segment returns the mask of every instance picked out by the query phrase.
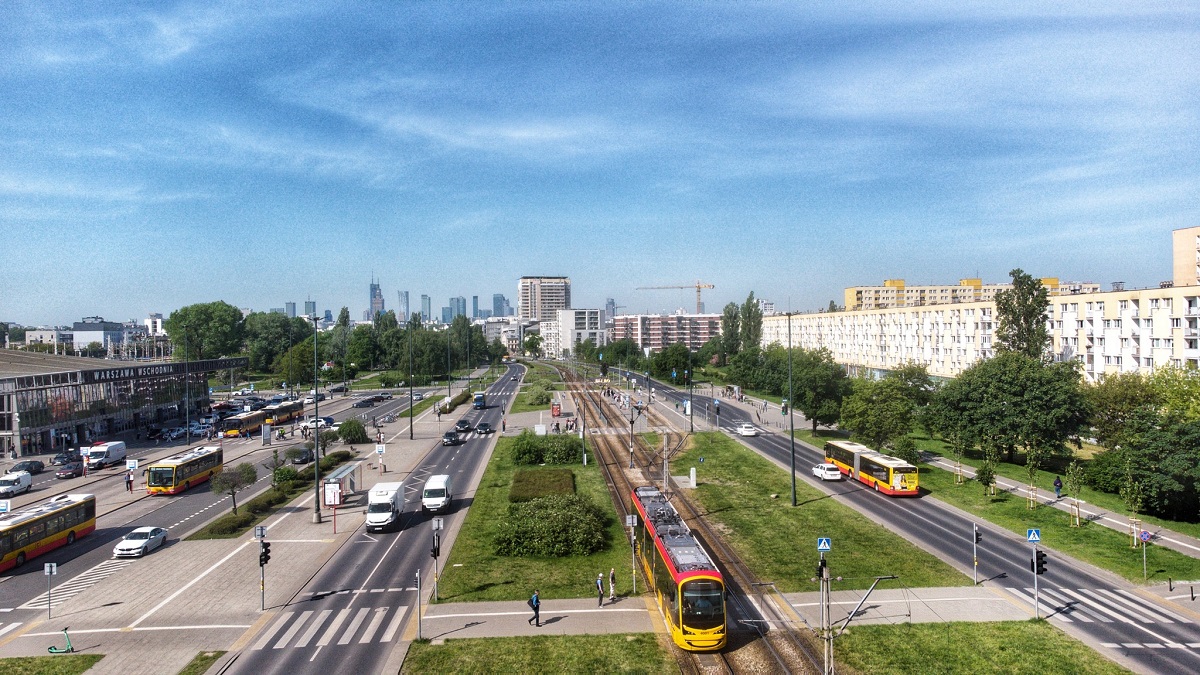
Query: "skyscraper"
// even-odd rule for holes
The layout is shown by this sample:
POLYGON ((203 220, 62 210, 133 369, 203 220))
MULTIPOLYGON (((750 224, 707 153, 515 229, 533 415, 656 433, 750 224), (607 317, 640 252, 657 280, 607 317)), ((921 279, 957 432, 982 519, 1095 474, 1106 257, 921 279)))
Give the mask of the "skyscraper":
POLYGON ((472 310, 471 317, 472 319, 479 318, 479 295, 472 295, 472 310))
POLYGON ((290 318, 296 318, 296 302, 285 302, 285 314, 290 318))
POLYGON ((317 312, 316 305, 315 301, 307 300, 304 304, 304 316, 314 316, 317 312))
POLYGON ((368 320, 374 320, 375 317, 385 311, 385 305, 383 296, 380 285, 373 279, 370 285, 369 315, 368 320))
POLYGON ((432 309, 430 296, 423 294, 421 296, 421 315, 423 321, 430 321, 432 318, 432 309))
POLYGON ((518 310, 520 319, 553 320, 558 310, 571 308, 571 283, 569 277, 558 277, 526 276, 520 278, 518 289, 518 310))
POLYGON ((465 297, 459 296, 451 297, 449 301, 449 306, 451 310, 451 319, 452 319, 460 315, 466 315, 466 301, 465 297))
POLYGON ((405 323, 411 319, 409 299, 409 291, 398 291, 398 296, 399 304, 397 318, 400 323, 405 323))

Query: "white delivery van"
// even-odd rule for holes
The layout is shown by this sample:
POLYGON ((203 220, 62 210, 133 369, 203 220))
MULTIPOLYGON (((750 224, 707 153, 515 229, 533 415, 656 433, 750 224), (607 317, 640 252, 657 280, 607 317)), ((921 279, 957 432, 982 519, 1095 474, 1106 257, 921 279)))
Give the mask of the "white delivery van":
POLYGON ((403 483, 399 482, 376 483, 368 492, 368 502, 365 525, 368 532, 394 529, 400 526, 403 507, 402 495, 403 483))
POLYGON ((117 441, 97 444, 87 449, 86 453, 89 471, 116 465, 124 461, 126 457, 126 444, 122 441, 117 441))
POLYGON ((10 498, 22 493, 30 490, 32 484, 31 473, 24 471, 18 471, 5 474, 0 479, 0 497, 5 498, 10 498))
POLYGON ((422 491, 422 511, 439 511, 448 510, 452 501, 452 492, 450 476, 446 475, 434 475, 427 480, 422 491))

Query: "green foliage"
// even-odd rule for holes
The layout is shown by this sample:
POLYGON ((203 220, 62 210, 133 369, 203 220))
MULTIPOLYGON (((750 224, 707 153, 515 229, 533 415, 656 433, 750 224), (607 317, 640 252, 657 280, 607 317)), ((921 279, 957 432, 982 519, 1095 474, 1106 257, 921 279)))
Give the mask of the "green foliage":
POLYGON ((993 463, 989 461, 986 461, 976 469, 975 480, 987 490, 995 483, 995 471, 993 463))
POLYGON ((515 473, 509 495, 509 501, 514 503, 529 501, 533 499, 553 495, 567 495, 575 493, 575 482, 574 473, 567 469, 549 469, 545 470, 520 470, 515 473))
MULTIPOLYGON (((882 452, 890 454, 898 439, 906 438, 913 426, 914 404, 909 397, 909 391, 898 378, 887 378, 879 380, 860 378, 853 381, 850 395, 843 400, 841 408, 840 426, 849 430, 866 445, 882 452)), ((915 455, 915 445, 911 448, 915 455)))
POLYGON ((997 318, 997 325, 995 334, 997 352, 1015 352, 1039 361, 1044 358, 1051 344, 1046 318, 1050 304, 1047 288, 1038 280, 1018 268, 1011 271, 1012 287, 996 293, 995 299, 997 318))
MULTIPOLYGON (((1123 432, 1133 416, 1140 411, 1158 411, 1164 402, 1165 392, 1159 390, 1152 379, 1136 372, 1107 375, 1099 382, 1086 388, 1086 394, 1092 410, 1090 422, 1094 430, 1094 435, 1100 445, 1111 448, 1121 445, 1123 432)), ((1158 381, 1169 380, 1168 375, 1158 381)))
POLYGON ((210 479, 210 489, 217 494, 228 494, 231 498, 233 514, 237 514, 236 494, 254 483, 257 478, 257 471, 253 463, 243 462, 235 466, 231 467, 226 466, 222 471, 213 475, 210 479))
POLYGON ((535 358, 541 357, 542 351, 542 337, 538 334, 535 333, 527 335, 522 346, 525 352, 535 358))
POLYGON ((349 444, 362 444, 371 442, 363 423, 356 418, 351 418, 342 422, 337 433, 343 442, 349 444))
POLYGON ((224 536, 240 534, 259 519, 253 514, 248 512, 244 512, 240 514, 234 513, 230 514, 226 514, 212 521, 205 529, 206 534, 214 536, 224 536))
POLYGON ((724 307, 722 321, 722 332, 721 336, 723 352, 721 365, 728 363, 728 359, 739 353, 742 347, 741 334, 740 308, 736 303, 730 302, 724 307))
POLYGON ((448 414, 461 405, 472 399, 473 393, 465 389, 453 397, 448 404, 440 406, 441 414, 448 414))
POLYGON ((585 496, 571 494, 548 496, 509 505, 507 517, 498 524, 494 542, 496 555, 525 557, 532 556, 564 557, 589 555, 607 547, 605 532, 606 525, 604 513, 585 496))
MULTIPOLYGON (((661 648, 653 633, 627 634, 615 633, 602 635, 534 635, 514 640, 510 638, 455 638, 434 644, 427 640, 412 642, 405 656, 403 673, 475 674, 481 671, 480 664, 486 664, 486 671, 492 673, 541 673, 552 671, 563 673, 632 673, 647 674, 675 672, 679 669, 668 651, 661 648)), ((546 586, 539 580, 544 598, 546 586)))
POLYGON ((685 371, 689 371, 693 368, 691 352, 684 343, 673 343, 665 347, 652 357, 652 371, 655 376, 666 379, 672 377, 672 373, 675 373, 674 383, 681 385, 685 382, 685 371))
POLYGON ((379 379, 380 386, 386 388, 398 387, 405 381, 405 377, 403 373, 396 371, 387 371, 380 374, 379 379))
POLYGON ((761 347, 763 314, 762 309, 755 297, 752 290, 742 305, 739 312, 741 349, 756 349, 761 347))
POLYGON ((517 465, 561 464, 577 464, 582 462, 583 441, 573 434, 554 434, 543 436, 537 436, 529 429, 525 429, 513 442, 511 450, 513 463, 517 465))
POLYGON ((288 501, 289 496, 281 491, 276 489, 270 489, 262 494, 246 502, 243 506, 248 513, 256 515, 261 515, 270 512, 273 507, 288 501))
POLYGON ((274 470, 273 475, 273 479, 276 485, 280 485, 287 482, 295 481, 299 475, 296 469, 291 466, 281 466, 274 470))
POLYGON ((544 385, 539 384, 531 386, 527 389, 526 394, 528 401, 533 405, 543 406, 551 404, 552 398, 552 394, 546 389, 544 385))
MULTIPOLYGON (((244 318, 244 332, 246 349, 250 362, 250 370, 264 372, 274 369, 278 358, 302 342, 307 344, 307 367, 310 382, 313 363, 312 346, 312 329, 310 324, 300 317, 290 318, 284 314, 273 312, 252 312, 244 318)), ((300 381, 294 378, 288 381, 300 381)))
POLYGON ((1086 480, 1086 473, 1082 464, 1077 460, 1071 462, 1067 468, 1065 474, 1065 486, 1068 494, 1077 500, 1086 480))
POLYGON ((921 456, 915 442, 911 436, 906 435, 896 439, 893 445, 891 454, 898 458, 915 465, 921 461, 921 456))
POLYGON ((1173 423, 1196 421, 1200 421, 1200 370, 1193 368, 1160 367, 1154 370, 1150 376, 1150 382, 1156 392, 1161 405, 1161 412, 1165 418, 1173 423))
POLYGON ((244 326, 241 311, 236 307, 222 301, 195 304, 182 307, 171 313, 163 325, 176 348, 176 358, 182 360, 185 354, 190 361, 222 357, 239 353, 242 349, 244 338, 244 326))

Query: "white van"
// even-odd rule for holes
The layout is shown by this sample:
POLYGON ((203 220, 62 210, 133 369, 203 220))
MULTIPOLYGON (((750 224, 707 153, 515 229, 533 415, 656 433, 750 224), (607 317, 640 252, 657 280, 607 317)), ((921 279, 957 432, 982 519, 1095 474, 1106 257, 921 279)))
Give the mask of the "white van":
POLYGON ((452 501, 452 493, 450 475, 434 475, 427 480, 422 491, 422 511, 439 511, 448 510, 452 501))
POLYGON ((399 482, 377 483, 368 493, 368 504, 365 524, 368 532, 393 529, 399 525, 403 509, 402 502, 402 495, 403 483, 399 482))
POLYGON ((5 474, 0 479, 0 497, 9 498, 30 490, 32 484, 31 473, 24 471, 18 471, 5 474))
POLYGON ((121 441, 101 443, 88 448, 86 453, 89 470, 102 469, 106 467, 115 465, 125 460, 126 456, 126 443, 121 441))

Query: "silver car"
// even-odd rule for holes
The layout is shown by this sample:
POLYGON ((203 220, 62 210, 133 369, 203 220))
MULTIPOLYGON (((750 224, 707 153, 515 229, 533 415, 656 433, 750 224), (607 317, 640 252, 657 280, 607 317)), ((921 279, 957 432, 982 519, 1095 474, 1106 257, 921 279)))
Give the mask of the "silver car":
POLYGON ((167 536, 167 529, 157 527, 140 527, 132 531, 116 544, 113 550, 113 557, 141 557, 164 544, 167 536))

